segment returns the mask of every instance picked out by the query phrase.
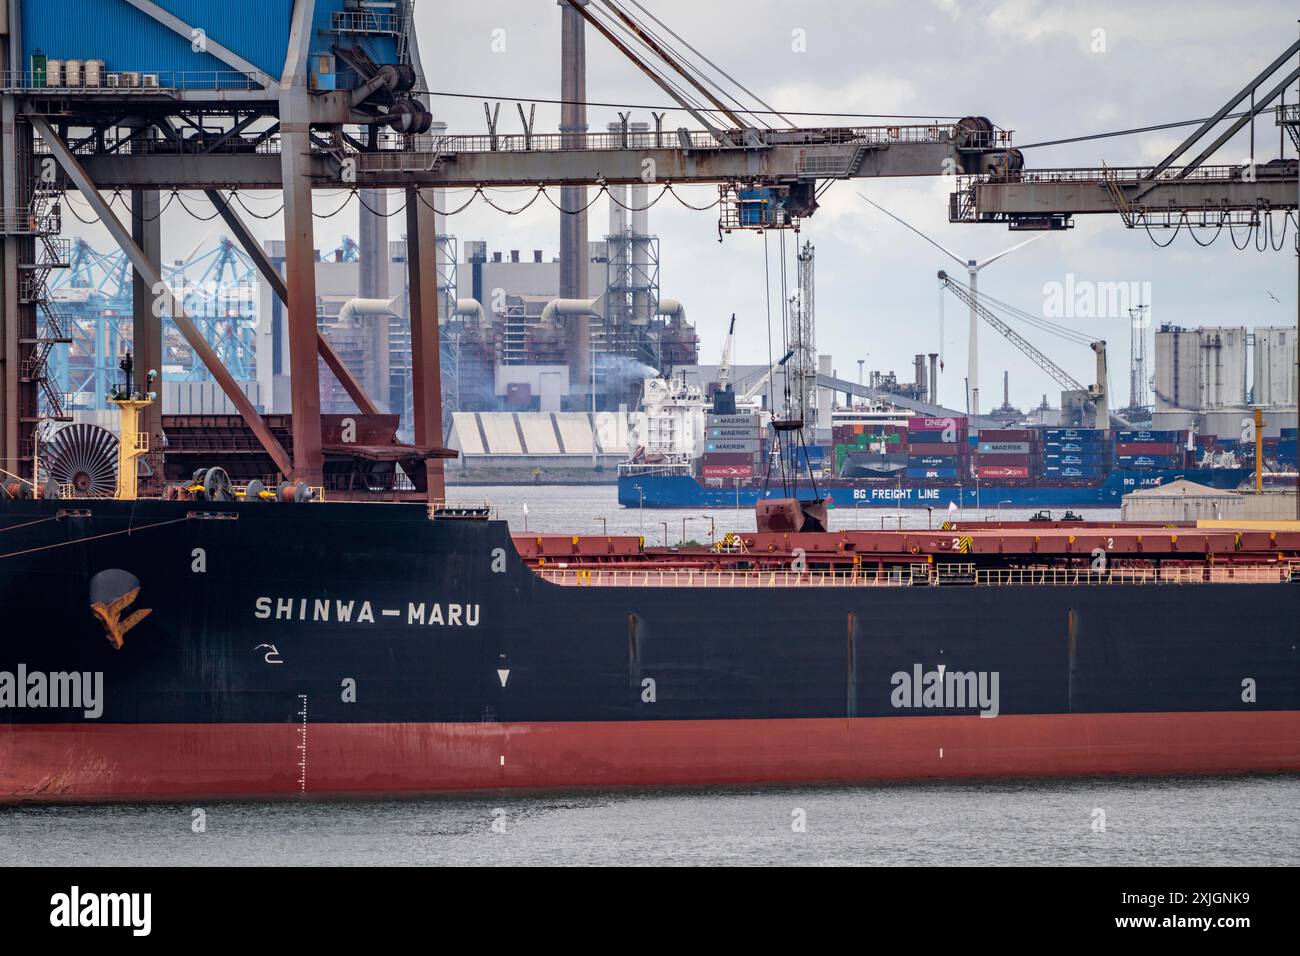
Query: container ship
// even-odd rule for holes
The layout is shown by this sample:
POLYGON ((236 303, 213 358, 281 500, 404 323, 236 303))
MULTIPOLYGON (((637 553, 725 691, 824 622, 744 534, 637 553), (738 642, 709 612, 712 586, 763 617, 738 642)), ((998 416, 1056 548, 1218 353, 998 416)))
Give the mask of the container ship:
POLYGON ((948 531, 815 532, 798 501, 765 502, 757 532, 725 536, 712 547, 654 549, 638 537, 515 535, 484 508, 321 500, 299 485, 236 484, 211 467, 158 498, 78 497, 76 489, 6 482, 0 500, 0 798, 8 802, 377 795, 518 787, 561 788, 1063 775, 1300 771, 1300 531, 1088 523, 958 524, 948 531))
MULTIPOLYGON (((760 410, 750 409, 734 414, 703 413, 702 439, 691 445, 689 435, 670 450, 648 452, 644 446, 620 469, 618 499, 623 507, 718 508, 749 506, 786 493, 774 474, 807 472, 811 478, 800 494, 828 500, 834 507, 938 508, 943 509, 1118 508, 1125 494, 1183 479, 1216 489, 1235 489, 1254 472, 1255 446, 1174 430, 1031 427, 972 430, 964 417, 906 417, 832 426, 832 446, 800 448, 788 462, 776 462, 760 410)), ((1273 467, 1296 471, 1296 429, 1283 429, 1281 438, 1267 440, 1262 452, 1273 467)))

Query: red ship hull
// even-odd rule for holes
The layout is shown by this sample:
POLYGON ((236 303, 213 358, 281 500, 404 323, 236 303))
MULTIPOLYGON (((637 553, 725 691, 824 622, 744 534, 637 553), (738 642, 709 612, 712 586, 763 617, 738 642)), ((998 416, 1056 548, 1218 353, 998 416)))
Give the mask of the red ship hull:
POLYGON ((1250 713, 1146 713, 979 717, 947 716, 836 719, 694 720, 504 724, 309 724, 306 731, 294 724, 40 724, 0 726, 0 790, 8 801, 78 801, 253 796, 337 796, 529 787, 547 788, 897 780, 983 777, 1300 772, 1300 711, 1250 713))

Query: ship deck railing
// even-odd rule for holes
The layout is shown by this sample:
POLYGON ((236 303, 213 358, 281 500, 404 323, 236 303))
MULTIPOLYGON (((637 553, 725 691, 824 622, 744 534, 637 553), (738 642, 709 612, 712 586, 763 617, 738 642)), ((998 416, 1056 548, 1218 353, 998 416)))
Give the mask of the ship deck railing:
POLYGON ((565 586, 612 587, 687 587, 732 588, 912 586, 916 582, 908 571, 856 572, 757 570, 662 569, 560 569, 542 567, 534 569, 538 576, 550 583, 565 586))
POLYGON ((975 586, 1194 585, 1199 584, 1282 584, 1298 579, 1291 566, 1281 563, 1259 566, 1088 570, 1063 568, 989 569, 964 570, 945 568, 883 569, 879 571, 821 571, 646 568, 642 569, 566 568, 537 567, 533 570, 543 581, 562 586, 587 587, 684 587, 717 588, 975 586))
POLYGON ((1140 568, 1121 568, 1102 570, 1059 568, 1043 569, 975 569, 973 584, 984 586, 1055 585, 1134 585, 1253 584, 1277 584, 1290 582, 1294 574, 1287 563, 1251 566, 1140 568))

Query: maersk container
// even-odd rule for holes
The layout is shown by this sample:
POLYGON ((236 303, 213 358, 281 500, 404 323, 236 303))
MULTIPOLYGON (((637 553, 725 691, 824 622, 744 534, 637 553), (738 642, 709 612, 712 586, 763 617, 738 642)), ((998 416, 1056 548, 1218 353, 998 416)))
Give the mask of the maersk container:
POLYGON ((1028 441, 1011 440, 985 441, 982 437, 977 447, 978 455, 1029 455, 1033 449, 1032 443, 1028 441))

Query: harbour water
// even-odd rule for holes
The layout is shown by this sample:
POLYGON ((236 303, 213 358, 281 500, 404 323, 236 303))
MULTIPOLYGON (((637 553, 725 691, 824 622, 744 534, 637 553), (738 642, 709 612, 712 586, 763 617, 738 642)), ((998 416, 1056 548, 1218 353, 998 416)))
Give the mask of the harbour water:
POLYGON ((7 865, 541 865, 564 864, 647 865, 958 865, 1069 864, 1096 865, 1295 865, 1300 862, 1300 781, 1291 776, 976 782, 876 786, 469 795, 381 802, 303 802, 0 808, 0 856, 7 865))
MULTIPOLYGON (((374 802, 295 801, 0 808, 0 858, 8 865, 367 864, 562 864, 707 865, 730 864, 1004 864, 1189 865, 1300 864, 1300 778, 1281 776, 982 781, 850 786, 592 791, 552 794, 486 793, 374 802)), ((649 542, 676 544, 683 536, 700 541, 729 530, 753 530, 753 513, 724 510, 708 512, 619 508, 612 486, 453 488, 452 503, 488 504, 518 532, 644 534, 649 542)), ((942 518, 922 512, 838 509, 832 512, 832 528, 923 527, 942 518)), ((1023 520, 1028 512, 979 515, 1023 520)), ((1090 512, 1087 517, 1112 520, 1116 512, 1090 512)))

